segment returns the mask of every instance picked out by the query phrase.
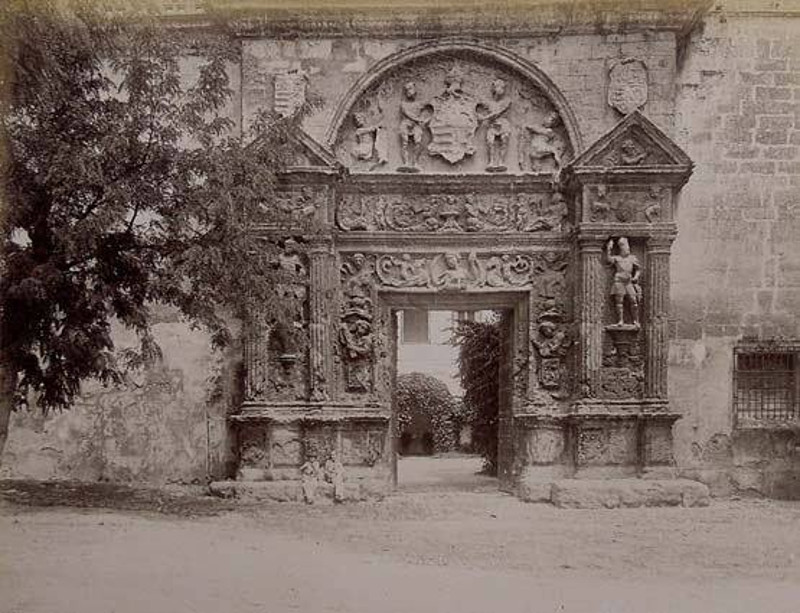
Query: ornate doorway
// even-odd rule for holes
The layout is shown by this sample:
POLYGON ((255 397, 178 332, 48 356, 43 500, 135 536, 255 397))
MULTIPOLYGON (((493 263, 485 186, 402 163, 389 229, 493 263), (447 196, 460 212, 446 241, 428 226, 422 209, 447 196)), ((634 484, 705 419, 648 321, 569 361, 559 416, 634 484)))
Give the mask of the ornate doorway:
POLYGON ((304 305, 296 323, 298 358, 285 369, 287 358, 270 354, 269 330, 252 335, 246 360, 248 398, 233 420, 239 427, 240 478, 294 480, 310 454, 340 458, 350 482, 359 492, 385 489, 394 483, 392 435, 392 310, 406 306, 509 309, 512 313, 501 435, 501 487, 511 491, 523 482, 568 476, 636 474, 671 464, 671 425, 678 416, 669 411, 666 384, 666 357, 670 246, 675 234, 674 211, 677 193, 692 169, 684 153, 642 115, 635 111, 582 153, 578 128, 560 93, 540 71, 506 52, 470 43, 428 43, 388 58, 355 84, 332 119, 327 148, 299 135, 303 163, 287 177, 285 207, 313 218, 323 230, 308 239, 307 256, 293 256, 307 272, 307 284, 291 296, 304 305))

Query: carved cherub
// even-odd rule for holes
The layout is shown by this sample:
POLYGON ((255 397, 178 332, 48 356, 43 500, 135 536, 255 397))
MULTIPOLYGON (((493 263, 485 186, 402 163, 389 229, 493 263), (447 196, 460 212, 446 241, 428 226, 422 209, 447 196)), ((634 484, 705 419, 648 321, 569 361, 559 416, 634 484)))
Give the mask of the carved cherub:
POLYGON ((617 317, 616 325, 620 326, 624 325, 624 303, 627 296, 634 326, 639 326, 639 304, 642 292, 639 283, 641 268, 636 256, 631 253, 628 241, 624 236, 617 240, 617 245, 619 249, 619 255, 613 255, 614 240, 610 238, 606 246, 606 261, 608 265, 614 268, 613 284, 610 294, 614 300, 617 317))
POLYGON ((539 354, 542 358, 563 357, 571 343, 565 330, 559 329, 558 325, 552 320, 546 319, 539 324, 539 336, 533 342, 539 354))
POLYGON ((433 282, 435 286, 445 289, 463 289, 470 285, 481 285, 485 280, 485 274, 475 253, 470 253, 468 257, 467 266, 463 266, 460 255, 454 252, 448 252, 439 258, 438 270, 433 275, 433 282))
POLYGON ((620 144, 620 161, 622 165, 637 165, 641 164, 647 154, 633 139, 627 138, 620 144))

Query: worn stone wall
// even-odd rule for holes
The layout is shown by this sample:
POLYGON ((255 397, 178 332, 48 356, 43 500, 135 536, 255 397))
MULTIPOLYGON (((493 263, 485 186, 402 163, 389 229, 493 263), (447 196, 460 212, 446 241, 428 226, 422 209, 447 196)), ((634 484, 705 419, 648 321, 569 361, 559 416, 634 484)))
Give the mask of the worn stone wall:
MULTIPOLYGON (((633 56, 647 63, 650 85, 649 100, 644 109, 649 118, 670 134, 674 98, 675 52, 675 32, 641 32, 500 38, 487 38, 483 42, 512 52, 532 62, 548 75, 563 94, 577 117, 585 146, 612 128, 621 116, 606 104, 606 75, 612 63, 624 57, 633 56)), ((245 39, 242 43, 242 111, 245 118, 251 117, 256 110, 272 102, 274 75, 295 71, 307 75, 309 96, 321 99, 321 105, 307 119, 304 126, 311 136, 320 142, 325 142, 327 130, 339 105, 358 79, 387 57, 422 42, 418 39, 394 39, 383 37, 337 37, 312 40, 295 40, 245 39)))
MULTIPOLYGON (((1 478, 71 479, 161 483, 176 482, 205 482, 208 477, 225 477, 233 470, 232 443, 226 422, 232 391, 229 385, 236 363, 231 357, 215 357, 211 351, 207 335, 194 330, 171 314, 154 326, 154 335, 163 353, 163 359, 132 375, 129 384, 106 388, 90 382, 85 384, 81 398, 70 410, 45 416, 37 409, 16 412, 13 417, 0 471, 1 478)), ((118 348, 132 345, 135 339, 121 327, 113 330, 118 348)))
POLYGON ((774 431, 735 431, 733 424, 733 346, 743 335, 763 339, 800 337, 800 50, 800 13, 755 11, 753 3, 740 3, 709 13, 691 34, 678 67, 676 90, 675 137, 695 162, 695 174, 683 191, 678 216, 678 237, 672 255, 672 305, 673 323, 669 370, 671 403, 685 415, 675 426, 677 463, 689 473, 710 483, 718 494, 747 489, 778 496, 800 496, 800 438, 796 430, 774 431))

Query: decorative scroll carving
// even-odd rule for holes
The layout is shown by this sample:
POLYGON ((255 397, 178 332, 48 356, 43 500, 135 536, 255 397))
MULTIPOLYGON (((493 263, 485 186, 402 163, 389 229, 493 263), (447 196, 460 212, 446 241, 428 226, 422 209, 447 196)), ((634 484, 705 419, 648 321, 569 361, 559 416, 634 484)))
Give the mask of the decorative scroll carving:
POLYGON ((350 231, 441 232, 525 232, 562 231, 567 228, 568 208, 563 195, 557 192, 553 194, 542 193, 509 195, 499 194, 436 194, 424 196, 384 195, 373 197, 360 194, 346 194, 337 207, 336 220, 340 229, 350 231))
POLYGON ((398 67, 368 88, 354 105, 353 122, 345 122, 334 146, 338 158, 358 173, 391 167, 398 172, 440 171, 477 172, 502 172, 511 167, 533 172, 558 170, 573 153, 563 122, 551 100, 538 86, 525 80, 510 68, 476 56, 461 58, 454 64, 452 59, 439 56, 427 56, 398 67), (386 133, 397 135, 392 138, 384 138, 386 133))
POLYGON ((346 391, 361 393, 371 392, 373 388, 373 351, 374 341, 372 285, 373 264, 362 254, 354 254, 342 267, 342 276, 346 278, 343 287, 344 301, 338 335, 343 354, 345 386, 346 391))
POLYGON ((630 325, 639 328, 639 307, 642 296, 642 290, 639 284, 641 268, 637 257, 631 253, 628 241, 625 237, 620 237, 616 243, 619 250, 619 255, 612 255, 614 243, 613 239, 609 239, 605 251, 606 262, 613 270, 613 281, 610 293, 614 301, 617 319, 614 326, 621 327, 625 326, 624 308, 627 301, 631 319, 630 325))
POLYGON ((609 71, 608 104, 624 115, 628 114, 642 107, 647 102, 648 94, 648 78, 646 65, 643 61, 632 58, 625 58, 612 65, 609 71))
POLYGON ((305 102, 307 81, 307 76, 303 71, 294 70, 275 75, 274 80, 274 108, 275 112, 284 117, 293 115, 305 102))
MULTIPOLYGON (((563 276, 561 272, 566 266, 566 254, 562 252, 550 252, 523 254, 506 254, 480 257, 472 251, 465 256, 454 251, 431 256, 406 254, 398 255, 380 255, 376 258, 374 268, 379 283, 387 287, 402 288, 426 288, 440 290, 462 290, 484 288, 521 287, 532 283, 534 275, 541 285, 547 285, 547 292, 558 292, 563 290, 563 276)), ((345 283, 353 283, 352 278, 345 283)))
POLYGON ((597 396, 606 399, 636 399, 641 397, 643 388, 643 375, 639 372, 632 371, 626 368, 604 368, 600 369, 599 378, 599 388, 597 396))

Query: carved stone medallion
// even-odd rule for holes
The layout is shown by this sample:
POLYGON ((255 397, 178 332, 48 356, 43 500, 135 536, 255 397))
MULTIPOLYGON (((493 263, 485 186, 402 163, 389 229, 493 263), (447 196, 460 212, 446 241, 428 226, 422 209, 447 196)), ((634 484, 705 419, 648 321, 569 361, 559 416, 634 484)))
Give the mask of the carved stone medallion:
POLYGON ((626 58, 615 63, 609 70, 608 104, 624 115, 628 114, 644 106, 648 98, 648 78, 646 65, 640 60, 633 58, 626 58))

